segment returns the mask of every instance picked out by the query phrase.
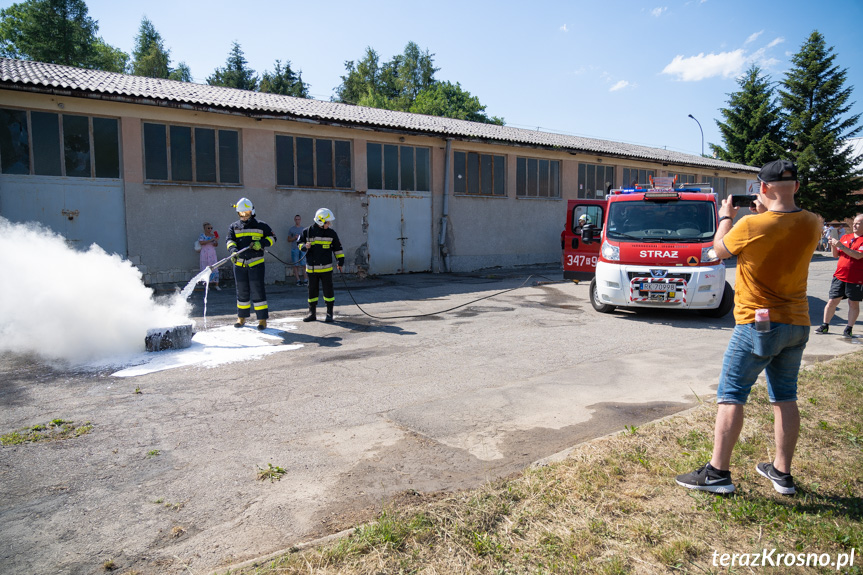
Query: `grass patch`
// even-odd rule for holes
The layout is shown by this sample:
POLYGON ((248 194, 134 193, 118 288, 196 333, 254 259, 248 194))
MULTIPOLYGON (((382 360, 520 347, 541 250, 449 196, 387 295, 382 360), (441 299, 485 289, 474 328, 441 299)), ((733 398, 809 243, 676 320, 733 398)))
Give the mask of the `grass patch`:
POLYGON ((77 425, 72 421, 68 421, 61 419, 55 419, 45 424, 38 424, 13 431, 0 436, 0 445, 15 445, 38 442, 70 439, 89 433, 93 427, 89 421, 77 425))
POLYGON ((285 469, 268 463, 266 468, 262 468, 258 467, 257 479, 261 481, 270 480, 270 482, 278 481, 287 473, 285 469))
MULTIPOLYGON (((480 488, 384 509, 376 522, 358 527, 351 536, 321 547, 286 554, 272 561, 229 573, 242 575, 419 573, 535 574, 751 573, 749 566, 724 567, 713 562, 724 554, 761 554, 775 548, 775 554, 827 554, 834 561, 855 549, 855 563, 840 572, 863 574, 863 475, 863 353, 857 353, 802 371, 800 378, 801 431, 793 469, 798 488, 796 497, 781 496, 754 470, 757 463, 773 459, 773 414, 763 383, 753 390, 740 440, 734 452, 731 469, 738 492, 726 497, 687 490, 675 484, 674 476, 692 470, 710 458, 716 405, 707 402, 683 414, 641 427, 627 426, 621 433, 577 446, 566 460, 543 467, 530 468, 513 478, 491 482, 480 488)), ((794 566, 793 573, 837 573, 835 566, 794 566)), ((766 567, 769 571, 788 572, 787 567, 766 567)))

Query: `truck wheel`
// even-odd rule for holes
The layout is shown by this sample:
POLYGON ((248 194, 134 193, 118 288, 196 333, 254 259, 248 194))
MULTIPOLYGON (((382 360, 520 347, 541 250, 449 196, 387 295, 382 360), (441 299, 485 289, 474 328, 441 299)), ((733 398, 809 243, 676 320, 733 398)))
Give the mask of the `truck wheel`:
POLYGON ((601 303, 599 299, 598 289, 596 283, 596 278, 593 278, 590 285, 590 295, 591 303, 593 307, 597 312, 604 313, 608 313, 612 312, 615 308, 615 306, 601 303))
POLYGON ((714 318, 721 318, 728 314, 734 308, 734 291, 728 282, 726 282, 721 300, 719 305, 716 309, 701 310, 701 314, 707 317, 714 318))

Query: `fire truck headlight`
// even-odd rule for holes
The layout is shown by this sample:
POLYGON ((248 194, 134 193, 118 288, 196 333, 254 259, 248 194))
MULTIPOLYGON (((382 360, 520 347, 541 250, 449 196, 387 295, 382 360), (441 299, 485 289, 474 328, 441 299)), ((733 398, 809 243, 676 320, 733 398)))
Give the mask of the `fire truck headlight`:
POLYGON ((713 247, 708 247, 702 248, 701 263, 713 263, 719 260, 719 259, 713 247))
POLYGON ((620 258, 619 253, 619 247, 611 245, 606 241, 604 241, 601 248, 602 255, 606 260, 613 261, 619 261, 620 258))

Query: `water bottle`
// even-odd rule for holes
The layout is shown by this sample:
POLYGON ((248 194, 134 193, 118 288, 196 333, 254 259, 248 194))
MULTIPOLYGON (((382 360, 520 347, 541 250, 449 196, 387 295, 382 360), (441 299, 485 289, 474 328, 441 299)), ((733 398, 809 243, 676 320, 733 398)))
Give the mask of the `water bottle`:
POLYGON ((758 309, 755 313, 755 327, 756 331, 765 332, 771 329, 768 309, 758 309))

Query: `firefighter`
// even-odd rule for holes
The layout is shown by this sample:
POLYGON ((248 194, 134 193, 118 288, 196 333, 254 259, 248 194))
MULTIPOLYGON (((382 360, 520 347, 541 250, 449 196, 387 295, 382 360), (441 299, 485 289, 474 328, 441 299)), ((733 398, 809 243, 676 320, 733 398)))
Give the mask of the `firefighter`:
POLYGON ((230 226, 226 247, 232 255, 237 298, 238 317, 234 327, 241 328, 250 316, 252 304, 258 320, 257 330, 263 330, 267 327, 268 311, 264 281, 265 277, 264 248, 275 245, 276 237, 269 225, 256 219, 254 206, 248 198, 243 197, 238 200, 235 206, 240 219, 230 226), (238 255, 237 251, 250 248, 238 255))
POLYGON ((335 255, 337 268, 341 272, 344 261, 344 255, 340 241, 337 234, 331 227, 334 217, 333 213, 327 208, 321 208, 316 212, 313 225, 302 232, 298 241, 299 249, 306 253, 306 269, 309 279, 309 289, 308 296, 309 314, 303 318, 304 322, 316 321, 316 309, 318 301, 319 289, 322 285, 324 299, 327 310, 325 323, 333 323, 334 290, 333 285, 333 255, 335 255))

